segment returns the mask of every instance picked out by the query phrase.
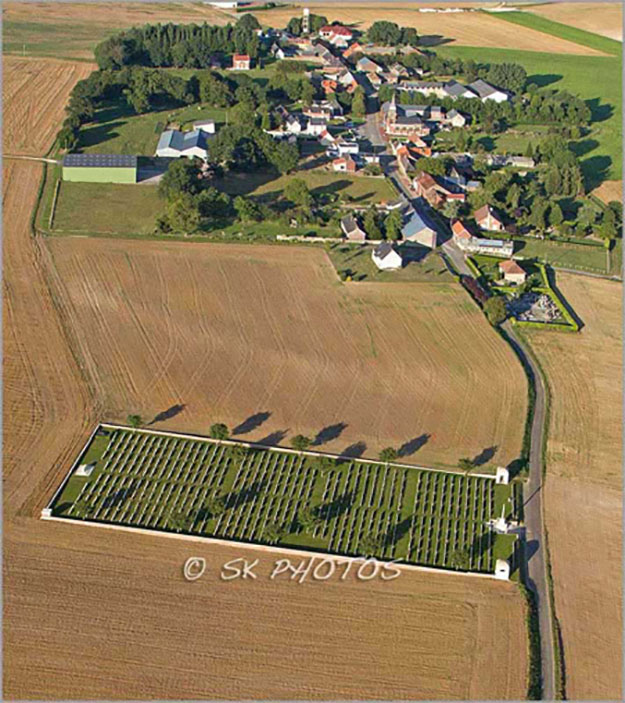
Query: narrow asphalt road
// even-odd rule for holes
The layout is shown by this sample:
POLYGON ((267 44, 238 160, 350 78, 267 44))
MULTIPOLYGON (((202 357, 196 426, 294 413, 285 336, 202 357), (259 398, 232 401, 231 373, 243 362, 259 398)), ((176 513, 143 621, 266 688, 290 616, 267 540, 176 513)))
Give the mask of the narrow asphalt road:
POLYGON ((532 382, 535 389, 535 401, 531 429, 531 438, 529 456, 529 480, 523 485, 525 533, 526 585, 535 593, 538 611, 541 646, 543 700, 554 700, 555 689, 554 642, 553 635, 551 605, 548 588, 545 540, 543 525, 542 490, 543 486, 542 451, 545 429, 545 389, 541 374, 533 359, 517 336, 510 322, 505 322, 503 328, 511 344, 521 359, 532 382))

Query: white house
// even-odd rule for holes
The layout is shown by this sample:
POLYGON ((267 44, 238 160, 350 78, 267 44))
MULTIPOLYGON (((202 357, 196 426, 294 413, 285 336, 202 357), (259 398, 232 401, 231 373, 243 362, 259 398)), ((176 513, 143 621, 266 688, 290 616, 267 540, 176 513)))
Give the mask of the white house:
POLYGON ((509 100, 509 94, 506 92, 493 86, 482 79, 478 79, 467 86, 468 88, 476 93, 483 102, 487 100, 493 100, 498 103, 504 102, 509 100))
POLYGON ((307 125, 306 134, 318 137, 324 133, 327 129, 327 123, 325 119, 321 118, 316 118, 314 117, 309 120, 307 125))
POLYGON ((344 156, 347 154, 359 154, 359 144, 355 141, 350 141, 344 140, 337 143, 337 151, 339 156, 344 156))
POLYGON ((493 209, 487 204, 486 204, 474 212, 474 217, 480 229, 491 231, 504 231, 504 224, 493 209))
POLYGON ((185 157, 190 158, 195 157, 203 159, 207 159, 207 133, 200 129, 196 129, 190 132, 184 133, 178 130, 166 130, 160 136, 155 155, 159 157, 165 157, 174 158, 185 157))
POLYGON ((467 122, 467 118, 463 114, 456 110, 452 108, 447 114, 445 120, 447 123, 454 127, 464 127, 467 122))
POLYGON ((366 232, 361 227, 356 217, 350 214, 341 219, 341 228, 347 239, 351 241, 364 242, 366 239, 366 232))
POLYGON ((372 250, 372 260, 380 270, 394 270, 401 269, 403 262, 402 257, 394 244, 387 240, 383 241, 372 250))
POLYGON ((208 134, 215 134, 215 121, 212 119, 205 119, 205 120, 194 122, 193 125, 194 130, 201 130, 208 134))

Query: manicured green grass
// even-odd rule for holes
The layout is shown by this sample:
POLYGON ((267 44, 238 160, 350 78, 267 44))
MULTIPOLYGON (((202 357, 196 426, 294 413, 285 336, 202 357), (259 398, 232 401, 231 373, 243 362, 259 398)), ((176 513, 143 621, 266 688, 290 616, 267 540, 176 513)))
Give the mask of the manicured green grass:
MULTIPOLYGON (((53 234, 96 234, 121 235, 130 233, 143 235, 153 232, 158 214, 164 209, 164 203, 158 196, 156 187, 145 185, 129 185, 62 182, 58 196, 53 226, 53 234)), ((44 226, 48 223, 40 223, 44 226)))
POLYGON ((491 16, 554 36, 606 53, 620 56, 622 51, 622 44, 615 40, 581 29, 565 24, 557 22, 530 12, 517 11, 498 13, 488 13, 491 16))
POLYGON ((404 254, 407 262, 401 270, 393 271, 380 271, 374 263, 371 257, 373 245, 341 244, 327 245, 327 252, 335 268, 339 274, 349 275, 350 279, 355 282, 364 281, 389 282, 452 282, 452 278, 441 258, 435 253, 413 245, 404 245, 400 247, 404 254))
POLYGON ((515 239, 515 255, 530 258, 536 258, 556 268, 568 268, 595 273, 606 274, 606 252, 602 246, 580 245, 572 243, 527 238, 525 239, 515 239))
MULTIPOLYGON (((303 170, 293 174, 281 176, 272 180, 266 180, 261 183, 252 191, 246 191, 250 194, 257 196, 262 200, 271 202, 279 197, 290 180, 297 178, 304 180, 313 195, 336 194, 352 202, 363 205, 396 199, 397 193, 389 180, 383 178, 360 176, 329 172, 322 170, 303 170)), ((251 174, 240 174, 230 179, 229 183, 235 189, 235 183, 239 182, 242 188, 247 188, 246 182, 251 174)))
POLYGON ((226 121, 226 110, 218 108, 195 105, 174 109, 163 110, 136 115, 131 108, 123 104, 107 104, 97 111, 94 122, 81 127, 78 149, 87 153, 132 154, 146 156, 153 156, 161 133, 169 122, 177 123, 181 128, 190 127, 192 122, 208 118, 215 120, 217 129, 226 121))
POLYGON ((440 46, 436 51, 443 56, 489 62, 518 62, 526 68, 530 81, 545 87, 567 90, 585 100, 592 110, 593 120, 589 134, 581 140, 579 152, 585 177, 590 188, 597 187, 604 179, 617 180, 622 178, 622 117, 621 58, 616 56, 596 57, 473 47, 440 46))
POLYGON ((340 555, 361 556, 363 538, 374 538, 378 544, 371 549, 378 558, 454 569, 453 558, 456 552, 467 549, 469 561, 464 568, 492 574, 496 556, 510 558, 513 544, 490 531, 486 524, 506 504, 506 515, 513 515, 512 486, 496 486, 493 479, 375 464, 349 458, 339 461, 329 457, 308 456, 258 447, 248 449, 199 439, 112 429, 106 447, 98 447, 95 471, 88 480, 71 477, 53 506, 53 514, 73 518, 252 543, 278 543, 283 547, 303 547, 340 555), (303 509, 311 509, 317 522, 304 528, 300 523, 303 509), (268 527, 273 524, 282 528, 279 540, 271 539, 268 527), (222 498, 224 508, 216 514, 212 508, 215 498, 222 498))

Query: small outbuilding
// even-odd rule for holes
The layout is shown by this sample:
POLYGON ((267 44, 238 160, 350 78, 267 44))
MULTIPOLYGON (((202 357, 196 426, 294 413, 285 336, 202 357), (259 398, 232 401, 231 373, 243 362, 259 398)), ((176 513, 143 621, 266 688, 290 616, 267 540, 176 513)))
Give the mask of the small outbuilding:
POLYGON ((495 569, 495 578, 501 580, 509 580, 510 574, 510 566, 507 560, 501 559, 497 559, 495 569))
POLYGON ((339 157, 333 160, 332 167, 335 172, 339 172, 356 173, 357 169, 357 165, 353 158, 349 154, 344 157, 339 157))
POLYGON ((389 241, 384 240, 372 250, 372 260, 380 270, 394 270, 401 269, 403 264, 402 256, 395 245, 389 241))
POLYGON ((81 464, 76 470, 74 475, 81 477, 88 477, 92 474, 94 469, 95 469, 96 463, 95 462, 87 464, 81 464))
POLYGON ((497 467, 496 473, 495 484, 501 484, 505 485, 509 484, 509 470, 504 467, 497 467))
POLYGON ((128 184, 137 182, 137 156, 113 154, 68 154, 63 158, 62 175, 64 181, 102 183, 111 183, 128 184))
POLYGON ((360 226, 358 220, 355 216, 350 214, 341 219, 341 228, 347 239, 351 241, 364 242, 366 238, 366 232, 360 226))
POLYGON ((503 275, 504 281, 513 285, 522 285, 527 279, 527 273, 517 262, 512 259, 509 259, 499 263, 499 270, 503 275))
POLYGON ((234 54, 232 60, 232 70, 250 70, 251 66, 251 56, 244 54, 234 54))
POLYGON ((212 119, 204 119, 206 120, 197 121, 193 123, 193 130, 201 130, 208 134, 215 134, 216 129, 215 128, 215 121, 212 119))

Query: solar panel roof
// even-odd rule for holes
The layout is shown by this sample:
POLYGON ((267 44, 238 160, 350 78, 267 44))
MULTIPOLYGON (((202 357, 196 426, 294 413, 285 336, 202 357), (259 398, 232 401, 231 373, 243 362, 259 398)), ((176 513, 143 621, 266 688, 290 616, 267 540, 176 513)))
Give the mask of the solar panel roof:
POLYGON ((128 167, 137 168, 137 156, 132 155, 110 154, 84 154, 67 154, 63 160, 63 165, 69 167, 128 167))

